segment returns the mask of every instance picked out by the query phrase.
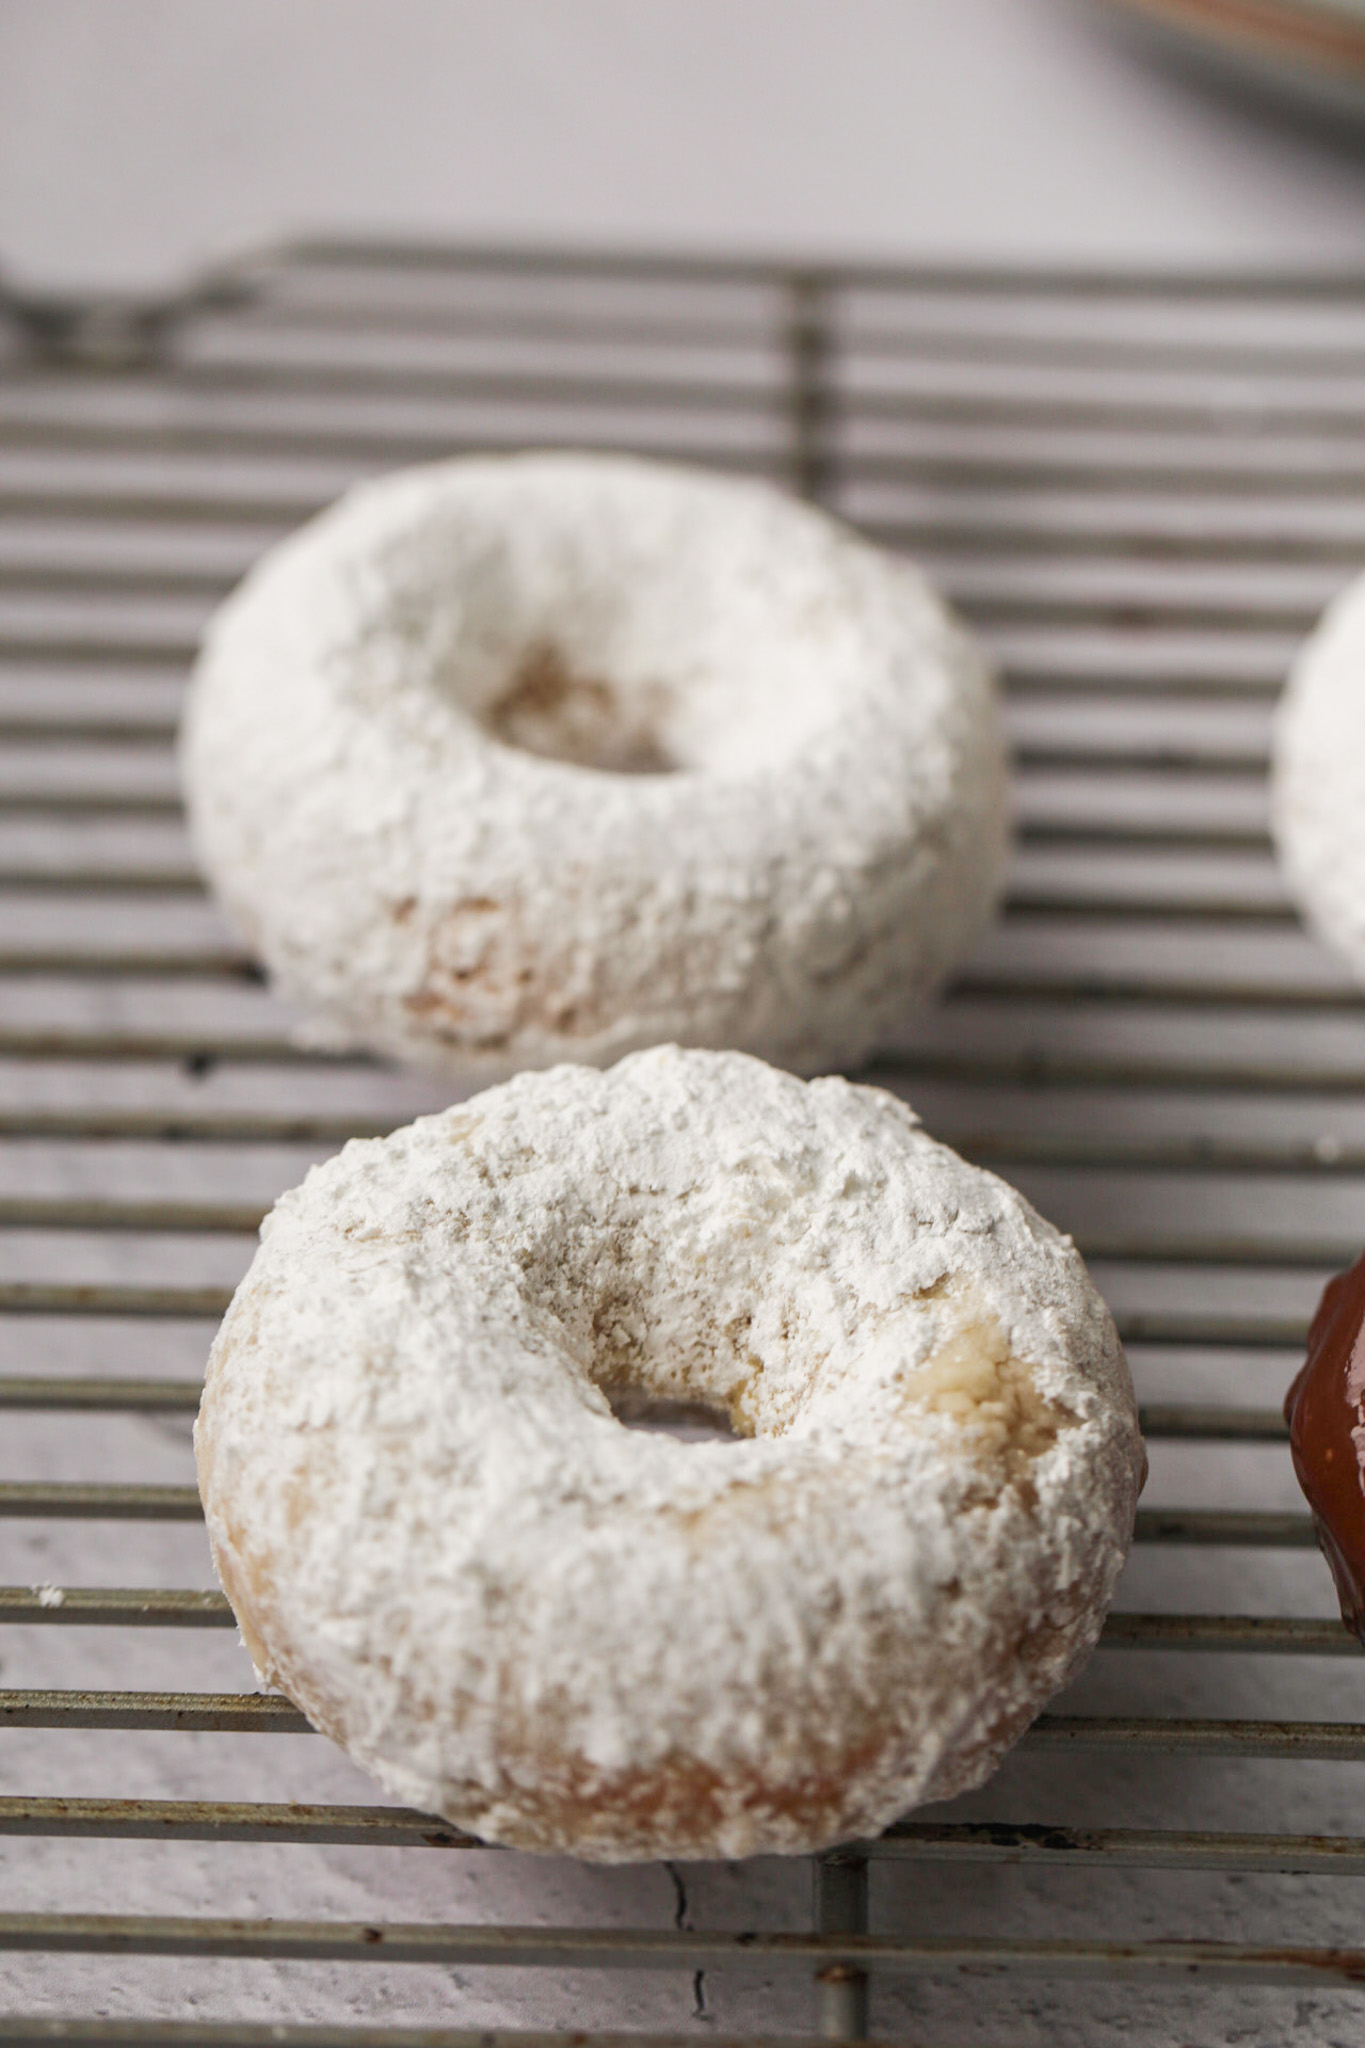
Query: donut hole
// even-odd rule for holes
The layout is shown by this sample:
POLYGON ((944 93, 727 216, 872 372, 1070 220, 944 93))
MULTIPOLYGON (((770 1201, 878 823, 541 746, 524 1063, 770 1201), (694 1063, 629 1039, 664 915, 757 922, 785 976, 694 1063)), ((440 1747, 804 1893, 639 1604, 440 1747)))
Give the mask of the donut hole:
POLYGON ((505 688, 484 707, 479 721, 487 732, 504 745, 544 758, 618 774, 653 775, 677 772, 683 765, 669 748, 664 729, 672 698, 661 685, 639 685, 627 693, 598 675, 578 673, 560 648, 550 641, 533 642, 517 663, 505 688))
MULTIPOLYGON (((689 1440, 738 1442, 763 1432, 764 1417, 749 1415, 743 1397, 756 1365, 742 1341, 746 1332, 722 1325, 695 1263, 673 1260, 669 1246, 647 1226, 665 1221, 657 1215, 634 1218, 635 1227, 602 1230, 586 1225, 582 1257, 554 1261, 542 1274, 541 1300, 562 1328, 571 1350, 619 1423, 628 1429, 689 1440)), ((714 1268, 708 1277, 713 1285, 721 1278, 714 1268)))
POLYGON ((392 695, 435 698, 483 735, 517 754, 630 778, 698 774, 741 779, 782 766, 886 680, 887 644, 904 642, 884 624, 900 595, 806 509, 714 479, 651 475, 635 465, 543 457, 520 463, 465 464, 373 498, 383 537, 368 534, 352 632, 357 688, 370 693, 380 666, 392 695))
MULTIPOLYGON (((618 1423, 632 1430, 735 1443, 779 1432, 813 1375, 813 1360, 798 1361, 789 1340, 773 1336, 766 1365, 755 1346, 754 1321, 763 1315, 761 1257, 751 1236, 740 1234, 726 1246, 700 1239, 689 1229, 690 1200, 636 1186, 600 1191, 591 1211, 579 1208, 571 1191, 561 1185, 554 1201, 547 1203, 542 1229, 518 1256, 518 1293, 574 1371, 597 1389, 618 1423), (774 1380, 788 1386, 794 1398, 773 1406, 774 1380)), ((770 1304, 774 1324, 786 1321, 782 1301, 770 1304)))
POLYGON ((699 1398, 682 1399, 659 1396, 635 1383, 615 1382, 601 1387, 614 1416, 625 1428, 655 1434, 664 1434, 680 1441, 742 1441, 725 1407, 699 1398))
MULTIPOLYGON (((563 1187, 546 1209, 543 1232, 520 1256, 519 1286, 527 1305, 550 1324, 572 1370, 593 1384, 617 1422, 628 1429, 695 1440, 748 1442, 849 1426, 848 1387, 859 1378, 870 1442, 917 1410, 934 1436, 974 1461, 987 1485, 1031 1486, 1030 1473, 1077 1417, 1040 1388, 1032 1365, 965 1274, 947 1275, 894 1303, 848 1301, 833 1309, 820 1246, 828 1218, 795 1233, 806 1248, 804 1264, 773 1272, 771 1225, 777 1217, 786 1231, 797 1196, 775 1177, 735 1167, 725 1228, 717 1229, 692 1193, 627 1183, 583 1211, 563 1187)), ((655 1157, 645 1178, 664 1180, 668 1167, 655 1157)))

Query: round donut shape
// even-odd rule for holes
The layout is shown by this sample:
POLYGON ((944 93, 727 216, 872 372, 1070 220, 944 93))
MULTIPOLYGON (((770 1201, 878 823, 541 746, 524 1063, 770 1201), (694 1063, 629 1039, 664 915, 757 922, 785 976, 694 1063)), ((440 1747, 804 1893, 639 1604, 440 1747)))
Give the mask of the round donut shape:
POLYGON ((1332 604, 1298 656, 1276 714, 1272 745, 1271 811, 1273 833, 1285 877, 1298 906, 1320 937, 1341 956, 1357 979, 1365 983, 1365 577, 1359 577, 1332 604))
POLYGON ((495 1842, 604 1860, 799 1852, 878 1830, 910 1806, 977 1785, 1094 1645, 1130 1536, 1144 1458, 1127 1369, 1112 1322, 1073 1247, 1007 1185, 932 1141, 895 1097, 836 1078, 806 1083, 745 1056, 658 1047, 604 1073, 575 1066, 528 1074, 378 1141, 354 1141, 278 1203, 214 1346, 195 1441, 214 1559, 258 1670, 396 1795, 495 1842), (643 1402, 700 1404, 729 1418, 734 1439, 683 1440, 622 1422, 643 1402))
POLYGON ((212 622, 189 694, 181 757, 194 847, 223 904, 284 997, 314 1019, 314 1035, 485 1080, 566 1059, 597 1064, 666 1039, 752 1050, 801 1072, 852 1063, 878 1045, 969 949, 993 908, 1006 852, 1005 762, 990 676, 979 652, 914 571, 773 488, 620 458, 544 454, 448 462, 363 485, 264 559, 212 622))

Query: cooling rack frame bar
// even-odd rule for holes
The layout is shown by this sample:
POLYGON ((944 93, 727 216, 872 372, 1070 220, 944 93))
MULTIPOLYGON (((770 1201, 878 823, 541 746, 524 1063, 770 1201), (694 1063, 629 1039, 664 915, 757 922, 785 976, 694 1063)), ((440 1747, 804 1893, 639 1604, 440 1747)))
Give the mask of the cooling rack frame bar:
POLYGON ((934 1938, 910 1939, 847 1933, 702 1932, 670 1929, 522 1928, 498 1925, 215 1919, 203 1916, 0 1915, 0 1952, 43 1952, 301 1961, 338 1961, 490 1967, 695 1970, 735 1963, 812 1968, 820 1979, 836 1971, 864 1974, 876 1969, 920 1975, 984 1975, 1006 1967, 1021 1975, 1069 1978, 1105 1977, 1122 1981, 1218 1979, 1269 1985, 1365 1985, 1365 1950, 1293 1948, 1186 1940, 1137 1943, 934 1938))
MULTIPOLYGON (((1365 1837, 1258 1835, 1248 1833, 1135 1829, 1084 1829, 996 1823, 905 1823, 856 1846, 867 1861, 1103 1866, 1303 1875, 1365 1874, 1365 1837)), ((155 1841, 219 1841, 354 1847, 418 1847, 466 1852, 497 1849, 436 1818, 402 1809, 253 1802, 27 1798, 0 1798, 0 1834, 155 1841)))
MULTIPOLYGON (((571 2033, 437 2027, 313 2025, 306 2024, 103 2020, 36 2016, 0 2018, 0 2048, 157 2048, 564 2048, 567 2041, 574 2048, 690 2048, 697 2036, 677 2033, 576 2030, 571 2033)), ((776 2048, 776 2038, 749 2034, 707 2035, 712 2048, 776 2048)), ((779 2037, 783 2048, 813 2048, 828 2036, 785 2036, 779 2037)))
MULTIPOLYGON (((1280 1654, 1355 1658, 1360 1654, 1361 1644, 1344 1625, 1334 1620, 1207 1613, 1171 1614, 1121 1610, 1109 1614, 1100 1637, 1100 1648, 1240 1654, 1280 1654)), ((44 1585, 0 1587, 0 1623, 48 1626, 199 1628, 235 1628, 235 1620, 223 1594, 194 1588, 124 1588, 44 1585)))
MULTIPOLYGON (((141 1485, 48 1481, 0 1483, 0 1520, 45 1517, 85 1520, 198 1521, 202 1512, 195 1487, 151 1484, 141 1485)), ((1176 1508, 1139 1510, 1133 1540, 1140 1544, 1156 1543, 1228 1548, 1313 1549, 1316 1541, 1309 1516, 1295 1512, 1176 1508)))
MULTIPOLYGON (((511 2030, 305 2024, 104 2020, 0 2016, 0 2048, 157 2048, 565 2048, 566 2040, 575 2048, 690 2048, 697 2036, 688 2034, 574 2030, 573 2034, 511 2030)), ((707 2037, 713 2048, 776 2048, 775 2037, 716 2033, 707 2037)), ((779 2036, 783 2048, 813 2048, 827 2036, 779 2036)))

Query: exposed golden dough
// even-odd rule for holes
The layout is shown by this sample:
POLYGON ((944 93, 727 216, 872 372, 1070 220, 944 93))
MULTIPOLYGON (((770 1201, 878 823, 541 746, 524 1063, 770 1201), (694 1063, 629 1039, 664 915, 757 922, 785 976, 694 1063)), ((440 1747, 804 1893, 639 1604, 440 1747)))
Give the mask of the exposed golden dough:
POLYGON ((982 1314, 964 1322, 907 1381, 907 1399, 930 1413, 950 1416, 960 1424, 980 1458, 1003 1461, 1010 1479, 1022 1475, 1028 1463, 1053 1446, 1060 1432, 1074 1417, 1039 1394, 1030 1365, 1011 1354, 1008 1337, 996 1318, 982 1314))

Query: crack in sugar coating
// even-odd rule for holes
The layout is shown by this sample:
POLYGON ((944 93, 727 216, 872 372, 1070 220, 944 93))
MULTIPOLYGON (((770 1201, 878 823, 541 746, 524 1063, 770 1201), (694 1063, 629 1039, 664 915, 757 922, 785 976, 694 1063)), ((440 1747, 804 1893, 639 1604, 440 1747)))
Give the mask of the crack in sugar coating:
POLYGON ((196 1440, 206 1517, 219 1568, 259 1668, 397 1796, 501 1842, 610 1860, 803 1850, 880 1827, 905 1808, 976 1783, 1092 1646, 1130 1535, 1143 1451, 1115 1330, 1074 1251, 1008 1187, 933 1143, 893 1097, 834 1079, 805 1084, 743 1056, 661 1048, 602 1073, 578 1067, 525 1076, 383 1140, 355 1142, 278 1205, 213 1350, 196 1440), (655 1397, 726 1409, 740 1435, 687 1443, 622 1426, 606 1397, 626 1380, 655 1397))
POLYGON ((195 850, 226 911, 327 1044, 358 1044, 479 1079, 569 1058, 601 1064, 661 1040, 747 1048, 801 1072, 853 1064, 893 1032, 969 948, 993 911, 1008 835, 1003 744, 991 677, 980 652, 912 568, 766 486, 610 457, 538 456, 456 461, 366 484, 262 560, 210 625, 187 700, 181 759, 195 850))

